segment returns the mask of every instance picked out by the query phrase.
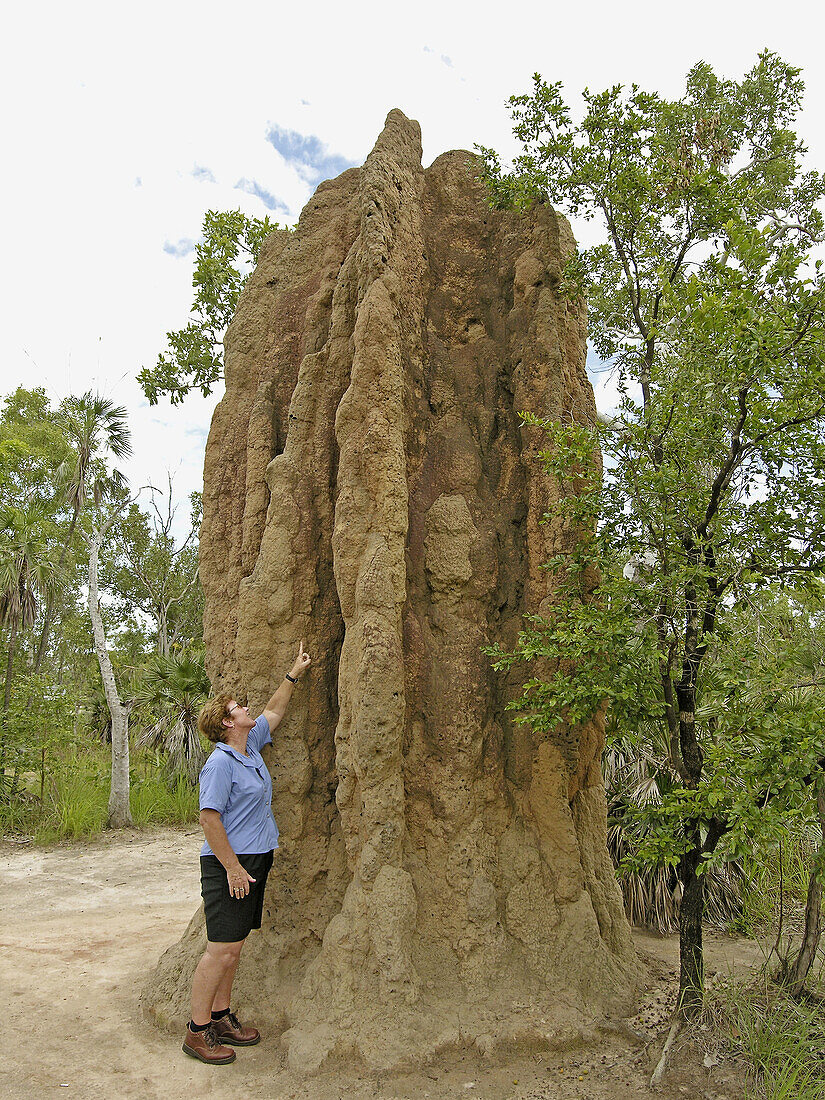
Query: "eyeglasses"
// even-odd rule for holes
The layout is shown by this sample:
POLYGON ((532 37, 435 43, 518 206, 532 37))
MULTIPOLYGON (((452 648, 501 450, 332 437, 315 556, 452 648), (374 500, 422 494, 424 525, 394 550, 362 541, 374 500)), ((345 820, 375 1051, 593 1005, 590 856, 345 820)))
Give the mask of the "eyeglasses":
POLYGON ((235 703, 233 706, 227 709, 227 714, 231 715, 235 709, 243 709, 247 711, 250 707, 235 703))

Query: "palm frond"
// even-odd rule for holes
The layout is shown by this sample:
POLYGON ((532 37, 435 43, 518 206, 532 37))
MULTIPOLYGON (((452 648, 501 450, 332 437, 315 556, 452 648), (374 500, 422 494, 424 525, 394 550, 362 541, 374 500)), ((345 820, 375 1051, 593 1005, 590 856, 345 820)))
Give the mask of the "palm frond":
POLYGON ((202 660, 190 654, 164 656, 155 654, 147 664, 135 694, 136 712, 136 725, 140 742, 167 753, 170 768, 174 773, 184 775, 190 782, 195 783, 206 757, 197 728, 197 717, 211 687, 202 660))

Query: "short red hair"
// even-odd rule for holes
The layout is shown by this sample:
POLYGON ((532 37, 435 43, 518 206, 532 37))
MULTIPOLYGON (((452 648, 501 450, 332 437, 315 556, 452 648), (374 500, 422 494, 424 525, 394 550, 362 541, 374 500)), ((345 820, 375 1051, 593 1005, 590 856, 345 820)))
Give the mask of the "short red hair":
POLYGON ((198 727, 201 733, 212 743, 224 742, 227 727, 223 725, 224 719, 230 718, 227 709, 229 702, 235 697, 231 694, 224 692, 207 701, 201 710, 198 719, 198 727))

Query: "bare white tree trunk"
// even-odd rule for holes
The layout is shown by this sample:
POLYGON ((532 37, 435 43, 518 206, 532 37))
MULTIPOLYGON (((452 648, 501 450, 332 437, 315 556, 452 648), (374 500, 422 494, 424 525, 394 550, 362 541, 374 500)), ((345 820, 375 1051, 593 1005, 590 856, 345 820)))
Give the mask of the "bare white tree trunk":
POLYGON ((160 607, 157 615, 158 637, 157 647, 159 652, 163 657, 168 658, 170 651, 170 647, 168 631, 168 620, 167 613, 169 604, 165 604, 160 607))
POLYGON ((111 783, 107 824, 108 828, 121 828, 133 824, 129 803, 129 766, 128 709, 121 704, 111 661, 107 647, 98 594, 98 564, 100 544, 106 530, 94 531, 89 541, 89 610, 93 629, 95 649, 97 654, 107 702, 111 716, 112 730, 112 756, 111 783))

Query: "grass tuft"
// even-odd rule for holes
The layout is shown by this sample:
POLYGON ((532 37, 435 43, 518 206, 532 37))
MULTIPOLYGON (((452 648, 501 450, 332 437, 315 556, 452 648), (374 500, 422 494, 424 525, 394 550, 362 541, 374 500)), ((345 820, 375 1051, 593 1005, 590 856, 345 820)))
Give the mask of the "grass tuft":
POLYGON ((744 1058, 751 1069, 747 1100, 821 1100, 825 1094, 825 1020, 820 1006, 811 1001, 793 999, 763 977, 758 982, 746 984, 731 981, 718 985, 706 998, 705 1019, 716 1034, 725 1037, 728 1056, 744 1058))
POLYGON ((100 775, 85 770, 74 773, 69 772, 60 776, 57 782, 57 796, 55 803, 56 828, 61 838, 74 839, 92 835, 101 831, 106 821, 108 802, 108 788, 100 775))
POLYGON ((815 863, 819 840, 819 828, 807 822, 795 822, 789 824, 783 846, 774 845, 761 848, 744 862, 741 890, 741 911, 728 925, 729 929, 756 939, 772 935, 779 920, 780 885, 786 915, 791 909, 802 910, 805 905, 810 874, 815 863))
POLYGON ((179 777, 170 783, 163 773, 133 782, 130 793, 130 804, 135 825, 154 824, 184 824, 195 820, 198 815, 198 791, 184 777, 179 777))

